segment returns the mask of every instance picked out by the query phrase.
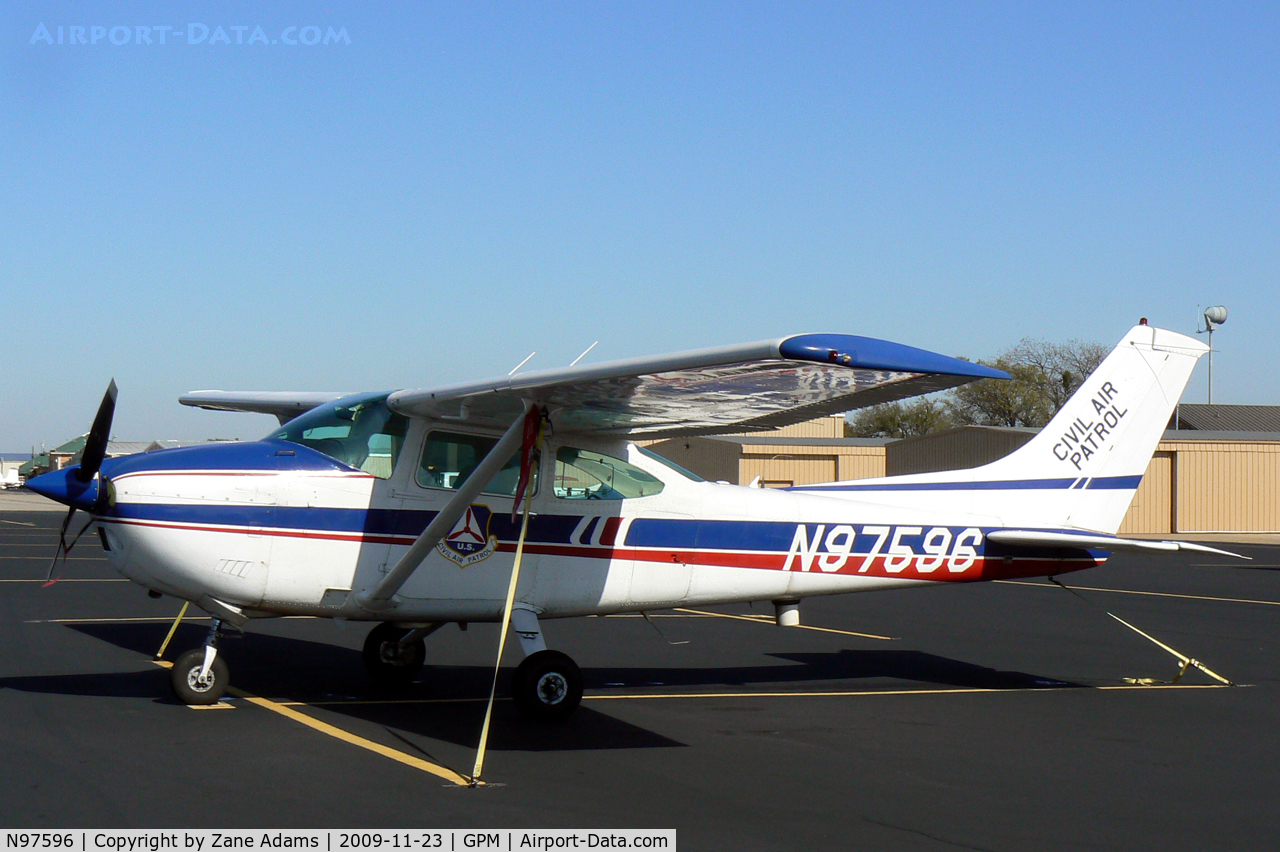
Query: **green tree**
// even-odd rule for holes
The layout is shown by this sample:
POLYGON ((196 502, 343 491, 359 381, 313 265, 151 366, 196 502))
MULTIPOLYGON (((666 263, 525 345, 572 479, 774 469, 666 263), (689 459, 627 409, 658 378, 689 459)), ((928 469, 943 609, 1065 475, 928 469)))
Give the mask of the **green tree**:
POLYGON ((1064 344, 1055 344, 1031 338, 1025 338, 1000 356, 1012 363, 1030 366, 1040 373, 1041 391, 1050 410, 1050 417, 1057 412, 1110 352, 1110 348, 1096 343, 1083 342, 1073 339, 1064 344))
POLYGON ((877 437, 908 438, 943 431, 952 427, 946 406, 940 402, 924 396, 905 403, 898 401, 872 406, 858 410, 845 425, 845 436, 850 437, 877 437))
POLYGON ((1012 376, 1011 380, 986 379, 958 387, 949 392, 946 407, 951 420, 957 425, 976 425, 1012 427, 1043 426, 1051 416, 1046 396, 1044 375, 1032 365, 1013 363, 1001 357, 992 362, 979 362, 1007 372, 1012 376))
POLYGON ((1062 345, 1030 338, 1025 338, 993 360, 979 362, 1008 372, 1013 380, 982 380, 952 389, 941 399, 923 397, 907 402, 894 402, 860 409, 846 420, 845 435, 852 437, 914 437, 965 425, 1020 427, 1042 427, 1055 415, 1111 350, 1106 346, 1072 340, 1062 345))
POLYGON ((979 362, 1007 371, 1013 378, 1007 381, 983 380, 953 389, 948 395, 947 410, 955 425, 971 425, 1043 427, 1055 415, 1110 351, 1106 346, 1072 340, 1064 344, 1055 344, 1040 340, 1025 338, 992 361, 979 362))

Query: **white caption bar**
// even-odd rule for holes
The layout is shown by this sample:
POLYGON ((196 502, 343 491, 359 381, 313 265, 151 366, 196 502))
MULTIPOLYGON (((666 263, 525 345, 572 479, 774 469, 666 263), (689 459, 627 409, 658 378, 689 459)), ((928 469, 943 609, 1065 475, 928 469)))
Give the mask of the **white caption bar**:
POLYGON ((58 850, 62 852, 160 852, 167 849, 188 852, 233 849, 297 849, 321 852, 424 850, 500 850, 511 852, 522 850, 636 849, 677 850, 676 830, 600 829, 503 829, 487 830, 463 829, 371 830, 97 830, 75 829, 35 831, 3 829, 4 850, 58 850))

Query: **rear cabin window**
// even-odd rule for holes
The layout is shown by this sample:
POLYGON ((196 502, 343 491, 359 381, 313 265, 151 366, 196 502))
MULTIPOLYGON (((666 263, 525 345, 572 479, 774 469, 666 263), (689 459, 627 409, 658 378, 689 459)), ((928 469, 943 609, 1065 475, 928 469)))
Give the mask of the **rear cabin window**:
POLYGON ((620 500, 655 495, 663 490, 663 482, 645 471, 623 460, 594 451, 565 446, 556 451, 554 491, 557 498, 585 500, 620 500))
POLYGON ((698 482, 706 482, 703 478, 645 447, 634 446, 634 449, 643 455, 678 473, 691 481, 698 482))
MULTIPOLYGON (((434 431, 428 434, 417 473, 417 484, 427 488, 458 489, 498 443, 498 438, 478 435, 434 431)), ((519 484, 520 455, 517 451, 483 489, 485 493, 514 497, 519 484)), ((533 472, 535 492, 537 487, 537 469, 533 472)))

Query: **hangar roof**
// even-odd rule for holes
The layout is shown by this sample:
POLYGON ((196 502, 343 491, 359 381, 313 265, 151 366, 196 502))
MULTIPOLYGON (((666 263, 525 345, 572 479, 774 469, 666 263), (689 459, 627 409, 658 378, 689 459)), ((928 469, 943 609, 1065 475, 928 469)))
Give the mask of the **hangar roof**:
POLYGON ((1169 426, 1180 430, 1205 430, 1243 432, 1280 432, 1280 406, 1256 405, 1216 405, 1184 403, 1179 406, 1169 426))
POLYGON ((1241 442, 1271 442, 1280 443, 1280 431, 1207 430, 1182 429, 1184 430, 1167 430, 1162 437, 1161 441, 1218 441, 1241 442))

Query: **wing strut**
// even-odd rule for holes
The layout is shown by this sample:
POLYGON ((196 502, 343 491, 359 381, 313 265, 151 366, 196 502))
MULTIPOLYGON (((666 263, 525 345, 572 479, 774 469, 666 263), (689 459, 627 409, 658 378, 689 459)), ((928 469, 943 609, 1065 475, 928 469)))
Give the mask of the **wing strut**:
POLYGON ((525 399, 523 413, 515 419, 499 441, 475 469, 445 506, 427 526, 400 560, 373 590, 361 592, 357 597, 358 604, 367 611, 376 612, 384 611, 394 606, 393 597, 444 536, 448 533, 482 490, 521 446, 525 417, 533 404, 525 399))

